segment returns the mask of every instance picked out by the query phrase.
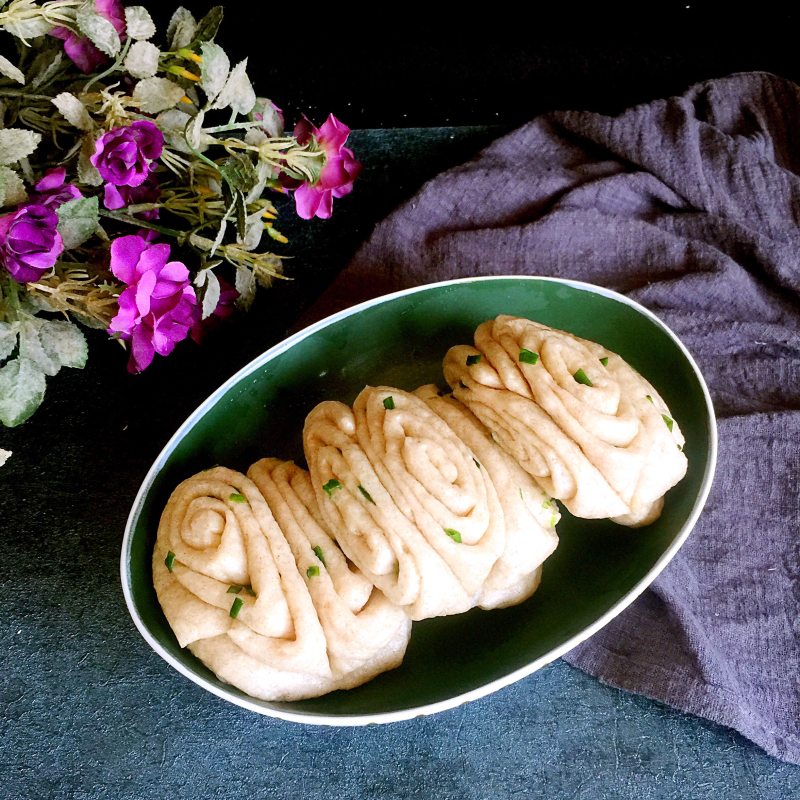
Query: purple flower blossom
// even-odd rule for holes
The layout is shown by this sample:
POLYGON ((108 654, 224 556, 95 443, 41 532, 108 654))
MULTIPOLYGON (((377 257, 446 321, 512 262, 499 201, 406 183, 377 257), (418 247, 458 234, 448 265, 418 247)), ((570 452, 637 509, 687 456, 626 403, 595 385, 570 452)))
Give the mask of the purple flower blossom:
POLYGON ((74 184, 65 184, 66 170, 63 166, 48 170, 44 177, 35 185, 36 194, 32 196, 30 202, 43 205, 55 211, 64 203, 74 199, 83 197, 81 192, 74 184))
MULTIPOLYGON (((74 32, 68 28, 59 26, 52 29, 49 34, 64 41, 64 50, 67 55, 78 68, 86 74, 93 72, 98 66, 106 60, 106 56, 92 44, 89 39, 74 32)), ((124 9, 120 0, 95 0, 95 8, 97 12, 111 22, 119 35, 123 37, 126 29, 124 13, 124 9)))
POLYGON ((326 219, 332 215, 332 198, 340 198, 352 192, 353 183, 363 167, 355 158, 352 150, 344 146, 351 130, 331 114, 323 125, 318 129, 305 118, 296 126, 294 134, 296 139, 303 145, 313 137, 325 154, 324 164, 318 179, 314 184, 303 183, 295 189, 294 196, 297 213, 301 218, 310 219, 315 216, 326 219))
POLYGON ((162 133, 154 123, 148 120, 137 120, 127 126, 116 128, 106 133, 97 140, 94 153, 89 160, 97 168, 103 180, 115 186, 137 187, 144 183, 149 175, 155 168, 154 161, 160 157, 163 149, 164 138, 162 133))
MULTIPOLYGON (((124 185, 117 187, 110 183, 106 183, 104 187, 104 205, 107 209, 114 210, 141 203, 157 203, 160 196, 160 189, 158 181, 151 173, 141 185, 134 187, 124 185)), ((138 217, 145 220, 157 219, 159 215, 159 208, 138 212, 138 217)))
POLYGON ((140 372, 150 365, 156 353, 165 356, 172 352, 176 343, 186 338, 199 316, 197 297, 189 282, 189 272, 185 265, 176 261, 168 261, 171 249, 167 243, 153 244, 136 234, 117 238, 111 245, 111 272, 128 287, 119 296, 119 312, 112 320, 108 331, 131 343, 128 371, 133 373, 140 372))
POLYGON ((17 282, 32 282, 41 278, 54 264, 63 250, 63 242, 57 230, 58 218, 54 210, 45 205, 36 203, 23 205, 14 212, 0 217, 0 262, 17 282))

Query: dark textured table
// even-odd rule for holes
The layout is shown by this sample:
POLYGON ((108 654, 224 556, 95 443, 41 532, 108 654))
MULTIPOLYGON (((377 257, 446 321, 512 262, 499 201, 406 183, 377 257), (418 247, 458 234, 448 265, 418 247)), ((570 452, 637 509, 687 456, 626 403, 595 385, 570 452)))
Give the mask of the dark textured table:
MULTIPOLYGON (((629 25, 608 41, 596 35, 587 46, 563 29, 539 26, 521 47, 477 37, 432 43, 430 39, 348 41, 338 49, 313 50, 271 33, 268 65, 252 70, 260 92, 309 110, 318 122, 329 109, 359 128, 352 142, 367 167, 353 196, 339 203, 332 221, 282 225, 291 238, 288 272, 295 279, 263 294, 250 314, 231 321, 202 347, 186 344, 135 379, 124 372, 125 355, 101 333, 90 332, 91 358, 84 371, 65 370, 49 382, 47 400, 32 420, 15 430, 0 429, 0 446, 15 453, 0 473, 0 709, 0 798, 114 798, 215 797, 322 798, 436 798, 442 800, 551 796, 569 798, 693 798, 782 800, 800 795, 800 768, 777 762, 733 732, 602 685, 559 661, 495 695, 434 717, 359 729, 314 728, 265 718, 216 699, 172 670, 142 640, 126 612, 118 576, 119 550, 127 512, 148 466, 180 423, 217 385, 282 337, 383 216, 441 169, 460 163, 499 133, 552 106, 614 109, 684 88, 692 81, 742 69, 769 69, 798 78, 791 15, 755 17, 753 10, 729 17, 727 35, 719 35, 719 21, 682 3, 656 5, 655 41, 629 25), (459 127, 394 129, 411 124, 459 127)), ((242 4, 235 5, 222 37, 255 63, 265 49, 242 4)))

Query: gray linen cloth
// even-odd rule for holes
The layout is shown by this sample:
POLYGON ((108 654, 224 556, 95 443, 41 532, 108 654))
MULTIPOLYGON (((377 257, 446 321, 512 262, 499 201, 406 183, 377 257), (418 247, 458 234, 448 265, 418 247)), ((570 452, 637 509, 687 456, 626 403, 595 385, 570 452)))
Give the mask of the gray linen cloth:
POLYGON ((585 112, 551 112, 493 143, 472 161, 437 177, 383 222, 313 310, 316 317, 374 295, 437 280, 482 274, 527 274, 580 279, 621 291, 651 309, 673 328, 695 356, 710 386, 719 420, 720 445, 716 484, 694 533, 649 591, 604 629, 566 656, 568 662, 612 684, 734 728, 775 756, 800 764, 800 227, 800 86, 769 74, 748 73, 695 85, 684 95, 635 107, 615 117, 585 112))

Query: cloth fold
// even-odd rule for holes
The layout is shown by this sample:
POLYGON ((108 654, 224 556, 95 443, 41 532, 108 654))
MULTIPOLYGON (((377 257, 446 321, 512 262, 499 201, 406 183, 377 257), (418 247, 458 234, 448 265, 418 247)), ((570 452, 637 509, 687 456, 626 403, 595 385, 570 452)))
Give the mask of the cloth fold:
POLYGON ((493 143, 472 161, 435 178, 383 222, 313 309, 315 318, 378 294, 433 281, 479 274, 529 274, 580 279, 621 291, 654 311, 674 329, 695 356, 711 388, 719 421, 720 446, 717 476, 707 507, 685 546, 648 591, 613 622, 567 656, 568 662, 612 684, 735 728, 776 757, 800 764, 800 277, 800 86, 765 73, 744 73, 695 85, 683 95, 638 106, 613 117, 587 112, 548 113, 493 143))

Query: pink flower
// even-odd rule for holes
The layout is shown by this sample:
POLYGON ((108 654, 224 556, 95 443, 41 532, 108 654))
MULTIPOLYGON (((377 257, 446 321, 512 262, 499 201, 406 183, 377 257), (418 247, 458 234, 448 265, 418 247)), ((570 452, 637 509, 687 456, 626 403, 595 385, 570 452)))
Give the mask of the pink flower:
POLYGON ((0 263, 16 281, 23 283, 37 281, 52 268, 64 249, 61 237, 57 230, 58 217, 54 209, 41 204, 29 204, 19 207, 16 211, 0 217, 0 263))
POLYGON ((355 158, 352 150, 344 146, 351 130, 331 114, 322 126, 318 129, 305 118, 296 126, 294 134, 299 143, 304 144, 313 137, 320 148, 325 153, 324 164, 318 180, 312 184, 304 183, 295 189, 294 198, 298 215, 306 220, 316 216, 325 220, 331 216, 333 198, 340 198, 352 192, 353 183, 360 173, 362 166, 355 158))
MULTIPOLYGON (((151 173, 140 186, 132 187, 123 185, 118 187, 110 183, 104 184, 104 205, 107 209, 114 210, 142 203, 157 203, 160 196, 160 188, 157 178, 151 173)), ((159 215, 159 208, 138 212, 138 217, 147 220, 157 219, 159 215)))
POLYGON ((168 244, 154 244, 135 234, 117 238, 111 245, 111 272, 128 287, 119 296, 119 313, 112 319, 108 332, 132 343, 128 371, 132 373, 140 372, 150 365, 156 353, 165 356, 172 352, 177 342, 185 339, 199 316, 199 309, 195 293, 189 282, 189 272, 185 265, 176 261, 169 262, 170 248, 168 244))
POLYGON ((30 202, 43 205, 55 211, 64 203, 74 199, 82 198, 83 196, 79 189, 73 184, 65 184, 66 170, 63 166, 48 170, 43 178, 34 187, 37 193, 30 198, 30 202))
MULTIPOLYGON (((89 39, 76 33, 65 27, 56 27, 49 31, 51 35, 64 41, 64 49, 67 55, 80 70, 86 74, 93 72, 107 57, 93 45, 89 39)), ((121 38, 125 32, 125 25, 124 8, 119 0, 95 0, 95 8, 97 12, 111 22, 121 38)))
POLYGON ((144 183, 149 175, 156 167, 154 161, 160 157, 163 150, 164 138, 163 134, 155 124, 148 120, 136 120, 129 125, 112 129, 100 137, 95 144, 95 152, 90 158, 91 163, 97 168, 103 180, 115 186, 137 187, 144 183))

